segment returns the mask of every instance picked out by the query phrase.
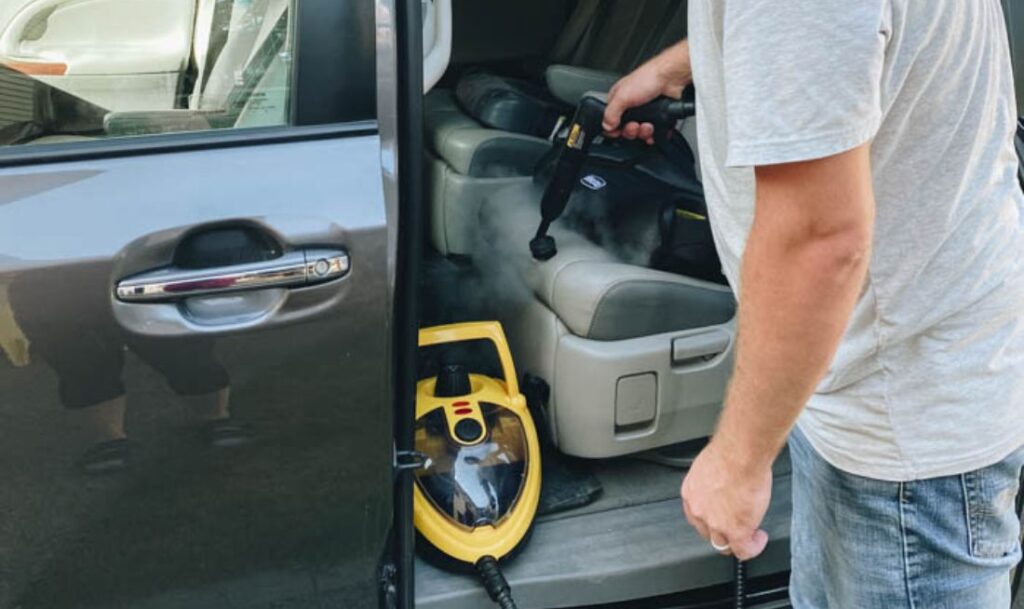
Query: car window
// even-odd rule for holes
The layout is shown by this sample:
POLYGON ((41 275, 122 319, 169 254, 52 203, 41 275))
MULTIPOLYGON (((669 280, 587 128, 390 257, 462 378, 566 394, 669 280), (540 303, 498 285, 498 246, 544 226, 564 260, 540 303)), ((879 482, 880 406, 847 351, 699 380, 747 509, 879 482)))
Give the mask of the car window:
POLYGON ((284 125, 290 124, 294 0, 8 0, 0 0, 0 146, 67 142, 190 131, 284 125))

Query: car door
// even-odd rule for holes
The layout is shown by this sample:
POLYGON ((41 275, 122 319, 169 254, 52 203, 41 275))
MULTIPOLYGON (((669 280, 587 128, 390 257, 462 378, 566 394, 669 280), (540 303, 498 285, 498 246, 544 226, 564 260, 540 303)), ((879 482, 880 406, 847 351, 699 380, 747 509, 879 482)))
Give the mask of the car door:
MULTIPOLYGON (((174 109, 103 107, 11 67, 0 66, 0 331, 0 609, 217 607, 376 607, 379 572, 391 528, 393 446, 390 407, 390 292, 389 241, 376 112, 375 4, 321 0, 221 0, 223 10, 211 26, 226 34, 205 78, 181 77, 174 109)), ((120 48, 116 40, 103 40, 103 52, 120 48)))

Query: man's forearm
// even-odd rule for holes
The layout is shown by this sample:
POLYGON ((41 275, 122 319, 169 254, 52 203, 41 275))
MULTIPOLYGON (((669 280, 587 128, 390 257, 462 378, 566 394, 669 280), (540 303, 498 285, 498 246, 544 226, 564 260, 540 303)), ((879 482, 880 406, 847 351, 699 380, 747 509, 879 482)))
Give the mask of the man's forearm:
MULTIPOLYGON (((795 420, 827 370, 843 334, 862 287, 868 263, 874 208, 866 160, 857 161, 868 174, 867 178, 829 185, 827 176, 816 182, 812 176, 799 190, 791 190, 792 176, 786 181, 767 174, 775 169, 758 172, 758 208, 742 261, 736 366, 714 442, 741 467, 766 468, 780 451, 795 420), (845 216, 818 223, 808 211, 814 207, 828 207, 853 210, 845 216), (808 202, 772 199, 808 197, 808 202)), ((867 148, 855 154, 867 156, 867 148)))

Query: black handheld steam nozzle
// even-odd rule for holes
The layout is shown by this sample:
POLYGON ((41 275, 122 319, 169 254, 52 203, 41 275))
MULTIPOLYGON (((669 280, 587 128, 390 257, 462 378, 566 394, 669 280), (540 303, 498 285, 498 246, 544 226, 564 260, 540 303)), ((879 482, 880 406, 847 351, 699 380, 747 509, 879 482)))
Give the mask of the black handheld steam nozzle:
MULTIPOLYGON (((534 237, 530 242, 531 253, 536 260, 548 260, 558 253, 554 238, 547 234, 549 227, 564 211, 581 172, 587 155, 595 138, 602 133, 602 125, 606 103, 597 97, 588 94, 582 98, 570 124, 567 138, 560 152, 551 180, 545 189, 541 203, 541 222, 534 237)), ((677 121, 694 114, 695 108, 692 100, 679 100, 663 97, 644 105, 633 108, 625 112, 622 118, 622 124, 630 122, 650 123, 654 125, 656 137, 667 138, 677 121)))

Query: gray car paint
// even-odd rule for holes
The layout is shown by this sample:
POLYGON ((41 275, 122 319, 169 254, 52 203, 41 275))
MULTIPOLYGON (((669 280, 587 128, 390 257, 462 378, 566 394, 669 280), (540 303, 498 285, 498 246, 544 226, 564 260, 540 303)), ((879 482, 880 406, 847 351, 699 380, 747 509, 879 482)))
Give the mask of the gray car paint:
POLYGON ((391 419, 389 410, 387 226, 380 170, 380 144, 375 134, 347 138, 40 165, 0 170, 0 283, 8 284, 15 320, 32 320, 28 366, 16 367, 0 354, 0 598, 0 608, 312 606, 328 601, 345 607, 376 607, 377 565, 384 553, 391 514, 391 419), (64 409, 58 397, 59 379, 37 345, 67 342, 73 333, 122 333, 166 349, 188 336, 209 336, 215 356, 230 375, 233 419, 250 426, 253 442, 233 449, 215 448, 202 440, 186 400, 173 394, 160 374, 129 353, 123 371, 128 399, 126 422, 133 453, 127 471, 89 477, 74 465, 88 445, 81 412, 64 409), (115 281, 136 272, 170 264, 174 245, 189 229, 239 221, 265 230, 288 247, 318 246, 345 249, 353 267, 340 281, 265 297, 256 292, 233 297, 254 307, 267 306, 258 322, 197 324, 183 306, 118 303, 111 294, 115 281))

